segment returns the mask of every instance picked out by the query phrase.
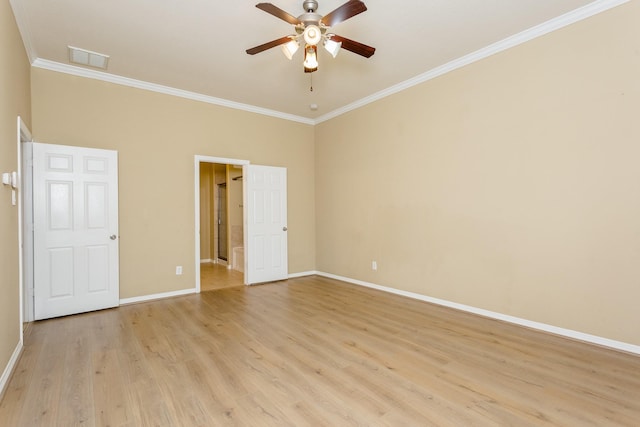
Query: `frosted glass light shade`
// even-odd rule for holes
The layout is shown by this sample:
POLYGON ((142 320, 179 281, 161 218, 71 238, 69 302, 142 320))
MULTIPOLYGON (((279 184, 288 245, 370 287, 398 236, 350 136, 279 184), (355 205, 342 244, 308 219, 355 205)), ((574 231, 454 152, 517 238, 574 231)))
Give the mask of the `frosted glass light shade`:
POLYGON ((290 60, 291 60, 293 56, 296 52, 298 50, 299 46, 298 42, 294 40, 292 40, 287 43, 283 45, 282 46, 282 50, 285 56, 290 60))
POLYGON ((310 73, 316 71, 318 68, 317 54, 317 50, 316 46, 312 45, 307 45, 305 48, 305 58, 303 64, 305 73, 310 73))
POLYGON ((325 42, 324 47, 334 58, 336 57, 341 47, 342 42, 337 42, 329 39, 325 42))
POLYGON ((308 25, 305 29, 303 35, 305 42, 309 45, 315 46, 319 43, 322 37, 321 31, 319 27, 315 25, 308 25))

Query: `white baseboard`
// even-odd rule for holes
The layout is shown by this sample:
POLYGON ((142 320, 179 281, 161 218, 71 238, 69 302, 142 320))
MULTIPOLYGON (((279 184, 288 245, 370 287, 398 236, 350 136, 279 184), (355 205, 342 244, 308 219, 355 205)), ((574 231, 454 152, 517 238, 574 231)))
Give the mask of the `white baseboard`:
POLYGON ((302 272, 289 274, 288 277, 288 278, 293 279, 291 278, 296 278, 310 276, 320 274, 316 271, 308 271, 306 272, 302 272))
POLYGON ((317 275, 342 281, 374 289, 419 300, 491 318, 561 336, 593 344, 640 355, 640 346, 614 340, 559 327, 499 313, 479 308, 423 295, 415 293, 378 285, 371 283, 323 272, 316 272, 317 275))
MULTIPOLYGON (((124 305, 137 303, 179 296, 197 293, 195 288, 181 290, 163 293, 153 294, 135 297, 120 299, 119 304, 124 305)), ((294 278, 314 275, 319 273, 315 271, 305 272, 295 273, 288 275, 288 278, 294 278)))
POLYGON ((214 263, 214 260, 210 259, 201 259, 200 261, 201 265, 203 263, 214 263))
POLYGON ((124 305, 137 303, 155 300, 185 295, 197 293, 195 288, 190 288, 192 289, 187 289, 175 291, 146 295, 137 297, 125 298, 119 301, 120 305, 124 305))
POLYGON ((18 361, 20 356, 23 349, 23 344, 19 341, 11 357, 0 378, 0 400, 3 395, 12 373, 18 361))

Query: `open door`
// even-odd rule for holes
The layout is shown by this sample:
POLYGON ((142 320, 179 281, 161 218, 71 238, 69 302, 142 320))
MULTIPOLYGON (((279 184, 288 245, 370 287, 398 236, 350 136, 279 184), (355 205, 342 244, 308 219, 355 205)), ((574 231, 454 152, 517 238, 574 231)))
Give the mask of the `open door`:
POLYGON ((33 143, 33 152, 34 272, 34 308, 36 320, 119 306, 118 213, 118 168, 116 151, 56 145, 33 143))
POLYGON ((243 169, 244 182, 245 228, 245 251, 248 247, 248 256, 245 256, 245 284, 252 284, 283 280, 288 278, 287 212, 287 173, 286 168, 256 165, 245 165, 243 169))

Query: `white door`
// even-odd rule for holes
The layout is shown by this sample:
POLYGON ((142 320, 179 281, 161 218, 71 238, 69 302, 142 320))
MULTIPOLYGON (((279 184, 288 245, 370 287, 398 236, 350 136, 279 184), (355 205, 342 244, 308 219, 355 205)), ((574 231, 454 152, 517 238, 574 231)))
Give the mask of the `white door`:
POLYGON ((118 171, 116 151, 33 143, 33 201, 34 223, 34 312, 36 320, 107 308, 119 305, 118 216, 118 171))
POLYGON ((243 192, 246 209, 245 226, 245 237, 247 241, 245 245, 249 252, 245 259, 245 284, 253 284, 288 279, 287 218, 287 177, 286 168, 254 165, 245 165, 243 171, 245 187, 243 192))

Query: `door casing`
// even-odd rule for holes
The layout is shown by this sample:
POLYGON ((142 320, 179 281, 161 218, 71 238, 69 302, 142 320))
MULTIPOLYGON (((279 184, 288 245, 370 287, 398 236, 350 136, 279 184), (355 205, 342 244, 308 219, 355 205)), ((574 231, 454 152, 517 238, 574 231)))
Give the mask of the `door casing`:
MULTIPOLYGON (((194 155, 194 178, 195 220, 194 224, 195 240, 195 293, 201 293, 201 270, 200 239, 200 163, 211 163, 226 164, 238 166, 243 166, 251 163, 247 160, 197 155, 194 155)), ((246 215, 246 205, 243 208, 243 215, 246 215)))
POLYGON ((19 284, 20 306, 20 341, 23 345, 24 335, 24 324, 34 320, 33 309, 33 231, 32 192, 31 147, 32 135, 26 124, 19 115, 17 121, 17 134, 18 196, 17 201, 18 205, 19 255, 19 284))

